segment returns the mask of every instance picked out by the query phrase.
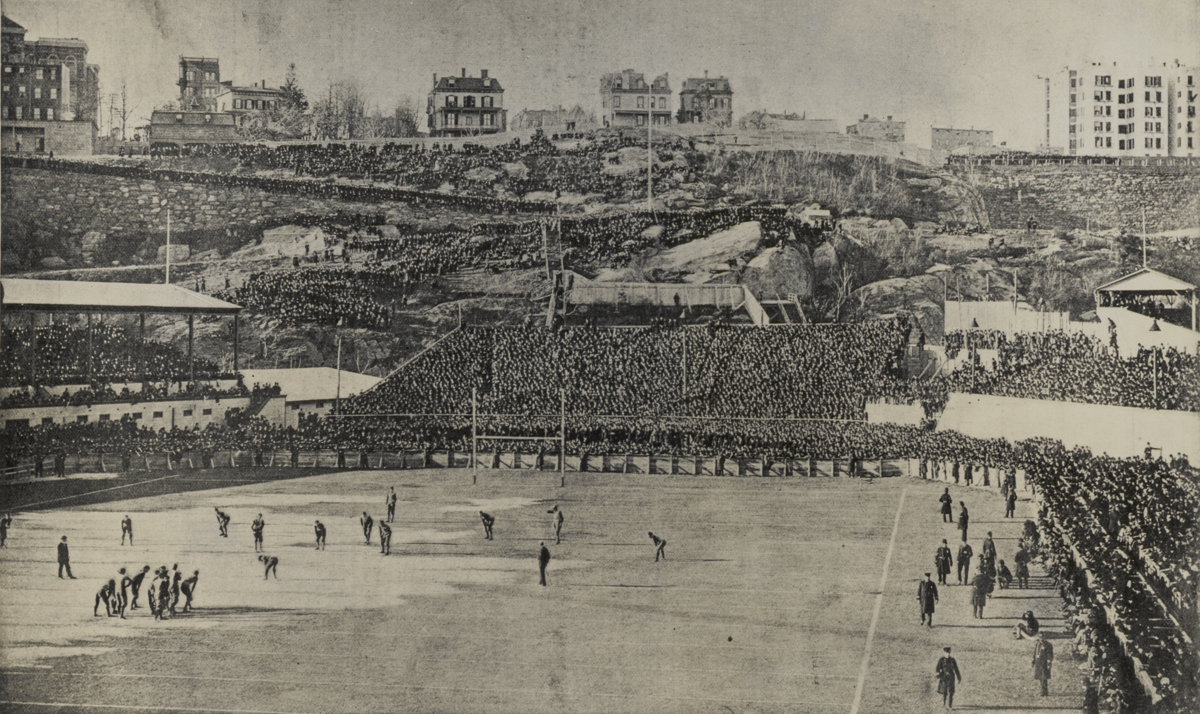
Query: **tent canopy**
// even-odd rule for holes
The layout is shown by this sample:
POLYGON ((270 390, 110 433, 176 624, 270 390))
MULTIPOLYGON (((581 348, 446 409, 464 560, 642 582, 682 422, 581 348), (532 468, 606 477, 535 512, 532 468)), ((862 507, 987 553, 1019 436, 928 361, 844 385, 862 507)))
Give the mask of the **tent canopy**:
POLYGON ((1138 270, 1109 282, 1096 288, 1096 292, 1127 292, 1169 294, 1174 294, 1180 292, 1194 291, 1196 286, 1187 282, 1147 267, 1143 267, 1138 270))

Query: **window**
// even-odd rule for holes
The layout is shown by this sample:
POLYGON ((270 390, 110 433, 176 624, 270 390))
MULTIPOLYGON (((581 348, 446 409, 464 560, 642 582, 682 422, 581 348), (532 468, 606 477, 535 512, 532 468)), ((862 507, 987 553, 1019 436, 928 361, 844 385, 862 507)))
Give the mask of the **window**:
POLYGON ((484 87, 490 87, 491 85, 491 78, 487 78, 483 80, 483 83, 484 87))
POLYGON ((49 70, 49 78, 52 80, 56 79, 56 75, 57 71, 54 67, 49 70))
POLYGON ((15 109, 15 118, 19 120, 23 118, 23 107, 17 106, 15 109))
POLYGON ((18 85, 18 94, 22 96, 23 98, 26 94, 26 86, 24 85, 18 85))
POLYGON ((1072 89, 1076 88, 1077 84, 1077 80, 1075 78, 1071 78, 1070 81, 1070 86, 1072 89))
POLYGON ((1147 137, 1144 141, 1144 148, 1148 149, 1152 148, 1152 139, 1148 138, 1147 137))
POLYGON ((22 66, 18 68, 18 74, 24 74, 26 70, 26 68, 22 66))
POLYGON ((215 73, 213 72, 207 72, 206 71, 205 76, 206 81, 215 81, 215 73))
POLYGON ((1162 129, 1161 128, 1161 122, 1156 122, 1154 131, 1157 133, 1161 133, 1162 129))
POLYGON ((42 113, 42 108, 33 108, 33 114, 32 118, 39 120, 43 118, 42 113))
POLYGON ((1162 100, 1162 93, 1163 92, 1159 91, 1155 93, 1155 101, 1157 102, 1161 102, 1162 100))
POLYGON ((446 96, 446 107, 457 107, 457 97, 453 95, 446 96))
POLYGON ((476 104, 476 98, 473 96, 465 96, 463 100, 463 104, 464 108, 474 108, 476 104))
POLYGON ((41 80, 44 78, 44 74, 43 69, 39 68, 34 71, 35 79, 41 80))
POLYGON ((0 118, 7 119, 9 118, 9 107, 6 105, 0 108, 0 118))
POLYGON ((79 423, 87 423, 88 421, 88 416, 84 415, 81 415, 76 418, 76 422, 79 423))
POLYGON ((41 421, 42 426, 43 425, 50 425, 54 423, 54 421, 52 417, 43 417, 41 421))
POLYGON ((323 402, 316 402, 314 406, 318 409, 325 407, 323 402))
POLYGON ((154 419, 159 419, 163 418, 164 411, 154 411, 152 415, 154 419))
POLYGON ((1151 92, 1147 91, 1145 93, 1145 101, 1147 102, 1151 101, 1151 92))
POLYGON ((1112 142, 1111 137, 1105 137, 1105 148, 1111 148, 1112 146, 1112 142))
POLYGON ((1119 89, 1124 89, 1126 85, 1125 80, 1119 80, 1118 85, 1119 89))
POLYGON ((207 123, 211 123, 212 119, 212 115, 210 114, 205 114, 205 122, 207 123))
POLYGON ((178 112, 175 116, 176 121, 182 123, 183 119, 183 114, 179 113, 178 112))
POLYGON ((34 87, 33 91, 33 95, 35 99, 42 99, 41 87, 34 87))
POLYGON ((1161 86, 1161 77, 1159 76, 1152 77, 1148 75, 1145 79, 1145 86, 1161 86))
POLYGON ((1098 90, 1094 92, 1094 101, 1099 102, 1104 101, 1104 95, 1103 91, 1098 90))
POLYGON ((1073 119, 1077 116, 1077 111, 1074 107, 1069 110, 1069 117, 1073 119))
MULTIPOLYGON (((1076 101, 1076 94, 1072 93, 1071 95, 1070 93, 1070 103, 1075 105, 1076 101)), ((722 100, 722 104, 723 102, 725 100, 722 100)))
POLYGON ((233 99, 232 103, 233 105, 233 109, 241 109, 241 100, 239 99, 233 99))
POLYGON ((140 412, 134 412, 136 413, 131 413, 130 416, 132 419, 137 420, 142 419, 144 413, 140 412))
POLYGON ((1156 138, 1155 141, 1155 148, 1157 149, 1161 149, 1162 147, 1161 148, 1162 139, 1160 138, 1156 138))
POLYGON ((1153 122, 1146 122, 1145 125, 1144 132, 1148 132, 1152 131, 1153 122))
POLYGON ((640 114, 637 117, 636 122, 637 126, 645 126, 645 116, 640 114))
POLYGON ((471 114, 467 114, 465 117, 465 126, 474 126, 475 115, 471 114))
POLYGON ((1104 123, 1102 122, 1094 122, 1094 131, 1097 132, 1102 132, 1103 130, 1104 123))
POLYGON ((1153 116, 1153 111, 1151 107, 1146 107, 1144 113, 1144 115, 1148 117, 1153 116))
POLYGON ((49 91, 49 98, 52 99, 57 99, 58 97, 57 88, 50 88, 49 91))
POLYGON ((13 73, 12 72, 12 68, 13 67, 5 65, 7 66, 4 66, 4 73, 9 74, 13 73))
POLYGON ((1105 115, 1107 116, 1111 116, 1112 114, 1111 109, 1111 105, 1106 105, 1105 108, 1105 115))
POLYGON ((637 98, 637 108, 642 109, 640 108, 645 108, 645 97, 639 96, 637 98))
POLYGON ((621 96, 613 96, 613 105, 614 109, 621 108, 621 96))
POLYGON ((1106 132, 1110 132, 1112 131, 1111 126, 1111 122, 1105 122, 1105 130, 1106 132))
POLYGON ((212 408, 202 409, 202 415, 206 416, 210 416, 212 413, 212 408))
POLYGON ((299 410, 300 406, 299 404, 292 404, 291 407, 294 411, 297 410, 299 410))

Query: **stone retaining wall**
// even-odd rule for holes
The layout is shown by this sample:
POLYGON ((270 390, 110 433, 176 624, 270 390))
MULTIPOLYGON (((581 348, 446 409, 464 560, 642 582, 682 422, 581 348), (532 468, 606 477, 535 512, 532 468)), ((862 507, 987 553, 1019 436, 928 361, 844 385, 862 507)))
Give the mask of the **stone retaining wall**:
POLYGON ((1034 217, 1042 229, 1075 229, 1088 227, 1089 218, 1092 229, 1127 228, 1140 233, 1143 207, 1146 212, 1146 225, 1149 231, 1172 230, 1200 225, 1200 167, 1147 167, 1084 165, 1061 166, 1034 165, 1030 166, 988 166, 959 169, 955 173, 976 186, 982 194, 992 228, 1024 228, 1027 218, 1034 217))

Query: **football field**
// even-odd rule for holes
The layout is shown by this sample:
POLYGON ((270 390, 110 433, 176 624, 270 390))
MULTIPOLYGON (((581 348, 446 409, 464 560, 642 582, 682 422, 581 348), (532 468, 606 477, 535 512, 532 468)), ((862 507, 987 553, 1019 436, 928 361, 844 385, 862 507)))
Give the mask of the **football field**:
MULTIPOLYGON (((942 710, 931 673, 943 646, 951 645, 964 675, 955 708, 990 711, 1078 709, 1079 680, 1065 640, 1054 639, 1059 660, 1049 699, 1038 699, 1028 663, 1032 645, 1008 635, 1018 614, 1032 608, 1052 634, 1062 629, 1058 600, 1039 577, 1030 591, 997 590, 983 620, 973 620, 965 586, 943 586, 933 629, 918 626, 916 588, 943 537, 956 549, 958 532, 940 520, 937 499, 944 484, 906 479, 790 479, 568 474, 564 489, 555 474, 483 470, 474 486, 469 470, 355 471, 78 506, 18 513, 0 557, 0 706, 4 711, 413 712, 922 712, 942 710), (176 565, 186 578, 199 569, 194 612, 155 622, 144 602, 124 620, 87 612, 102 584, 119 570, 176 565), (380 521, 389 487, 399 494, 390 556, 381 555, 377 532, 366 545, 358 520, 364 510, 380 521), (278 577, 264 580, 249 525, 259 512, 265 520, 265 551, 279 558, 278 577), (56 543, 68 535, 75 581, 56 578, 56 543), (552 552, 545 588, 538 583, 537 553, 543 541, 552 552), (495 540, 484 540, 480 509, 496 516, 495 540), (120 520, 130 515, 136 544, 121 546, 120 520), (228 538, 219 537, 214 506, 232 516, 228 538), (314 520, 328 527, 327 550, 314 549, 314 520), (666 559, 657 563, 649 531, 667 539, 666 559), (551 508, 565 515, 561 543, 554 543, 551 508)), ((951 487, 973 512, 970 540, 976 551, 987 529, 994 532, 1000 558, 1010 561, 1030 503, 1020 503, 1016 519, 1004 519, 999 495, 951 487)))

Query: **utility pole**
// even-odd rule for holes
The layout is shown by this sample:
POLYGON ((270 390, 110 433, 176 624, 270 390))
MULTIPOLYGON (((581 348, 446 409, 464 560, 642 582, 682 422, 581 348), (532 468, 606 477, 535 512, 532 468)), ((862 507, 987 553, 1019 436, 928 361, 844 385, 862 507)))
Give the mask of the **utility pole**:
POLYGON ((652 148, 652 131, 653 109, 654 96, 652 92, 653 86, 653 80, 648 85, 648 103, 647 134, 648 148, 647 183, 647 210, 653 213, 652 184, 653 155, 652 148))
POLYGON ((1142 243, 1143 267, 1147 267, 1147 244, 1145 207, 1143 205, 1142 210, 1142 243))
POLYGON ((170 209, 168 206, 166 214, 166 223, 167 227, 165 261, 165 284, 170 285, 170 266, 171 254, 170 231, 170 209))
POLYGON ((473 481, 473 485, 477 483, 477 410, 477 388, 472 386, 472 458, 471 465, 473 481))

